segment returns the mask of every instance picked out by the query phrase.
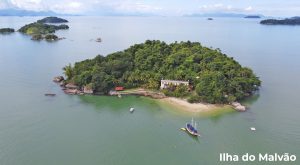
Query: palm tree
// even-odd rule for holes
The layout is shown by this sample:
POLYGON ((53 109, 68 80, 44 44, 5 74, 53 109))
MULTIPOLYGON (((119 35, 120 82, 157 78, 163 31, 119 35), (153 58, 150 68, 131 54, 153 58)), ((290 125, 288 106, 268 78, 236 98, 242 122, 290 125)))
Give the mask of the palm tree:
POLYGON ((69 80, 73 77, 73 69, 70 63, 69 65, 68 65, 63 68, 65 76, 66 76, 68 81, 69 80))

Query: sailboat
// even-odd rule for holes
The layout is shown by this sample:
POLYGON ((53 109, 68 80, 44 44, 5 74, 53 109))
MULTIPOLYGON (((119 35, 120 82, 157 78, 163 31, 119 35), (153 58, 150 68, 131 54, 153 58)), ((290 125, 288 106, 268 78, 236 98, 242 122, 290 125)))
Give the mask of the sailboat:
POLYGON ((193 118, 191 122, 192 123, 186 123, 186 127, 185 128, 188 133, 194 136, 200 136, 200 135, 197 130, 196 121, 194 124, 193 118))

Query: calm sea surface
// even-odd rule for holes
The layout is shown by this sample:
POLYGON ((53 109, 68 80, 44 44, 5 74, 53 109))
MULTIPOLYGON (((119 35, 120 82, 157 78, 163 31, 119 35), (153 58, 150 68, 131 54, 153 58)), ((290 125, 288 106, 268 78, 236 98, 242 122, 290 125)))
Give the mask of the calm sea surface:
MULTIPOLYGON (((233 19, 217 18, 211 22, 203 18, 103 17, 68 17, 70 30, 56 32, 59 36, 67 39, 52 43, 31 41, 29 37, 18 33, 0 36, 0 165, 131 165, 150 164, 166 165, 201 164, 205 165, 228 164, 240 164, 242 163, 219 163, 219 153, 227 152, 232 154, 285 153, 296 154, 300 160, 300 53, 300 26, 265 26, 258 24, 259 20, 237 18, 233 19), (51 81, 53 77, 62 73, 62 67, 70 63, 94 57, 98 54, 106 54, 125 49, 133 44, 143 42, 147 39, 156 39, 170 42, 186 40, 197 41, 208 47, 219 48, 225 53, 239 61, 243 65, 252 68, 264 83, 258 95, 245 102, 250 106, 250 110, 244 113, 235 112, 202 116, 195 114, 185 114, 166 106, 161 106, 157 102, 147 98, 127 97, 120 99, 112 97, 76 96, 70 96, 63 94, 59 87, 51 81), (203 137, 196 140, 178 129, 193 117, 197 122, 203 137), (56 97, 50 98, 43 95, 48 92, 57 93, 56 97), (135 107, 136 111, 133 115, 129 113, 129 107, 135 107), (104 41, 100 43, 92 41, 99 37, 104 41), (252 125, 258 130, 252 133, 249 129, 252 125)), ((11 27, 17 29, 26 24, 36 21, 40 17, 0 17, 0 27, 11 27)), ((242 164, 276 164, 276 163, 255 162, 242 164)), ((298 160, 291 164, 300 164, 298 160)))

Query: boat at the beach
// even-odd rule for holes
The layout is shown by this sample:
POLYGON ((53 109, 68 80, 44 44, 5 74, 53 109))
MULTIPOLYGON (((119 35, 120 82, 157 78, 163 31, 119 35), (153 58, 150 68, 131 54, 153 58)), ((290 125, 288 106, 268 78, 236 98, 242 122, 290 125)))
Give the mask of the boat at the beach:
POLYGON ((188 133, 194 136, 200 136, 200 134, 199 134, 197 129, 196 126, 196 121, 194 124, 193 120, 193 118, 191 122, 192 123, 186 123, 186 127, 185 128, 188 133))

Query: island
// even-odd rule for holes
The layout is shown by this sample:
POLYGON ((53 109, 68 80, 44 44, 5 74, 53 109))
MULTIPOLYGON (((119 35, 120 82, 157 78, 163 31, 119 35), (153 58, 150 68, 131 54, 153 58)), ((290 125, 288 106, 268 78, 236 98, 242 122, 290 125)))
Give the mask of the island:
POLYGON ((45 18, 44 18, 40 20, 36 21, 39 23, 67 23, 68 21, 68 20, 56 17, 47 17, 45 18))
POLYGON ((269 19, 263 20, 259 23, 261 24, 266 25, 300 25, 300 17, 291 17, 293 18, 279 19, 269 19))
POLYGON ((48 34, 45 36, 45 40, 48 41, 55 41, 59 39, 58 36, 57 36, 53 34, 48 34))
POLYGON ((64 29, 68 29, 70 28, 66 25, 58 25, 60 26, 55 25, 51 25, 39 23, 35 22, 37 23, 32 23, 24 26, 19 29, 18 31, 29 35, 40 34, 44 34, 55 33, 56 30, 64 29))
POLYGON ((15 30, 11 28, 0 28, 0 34, 9 34, 15 32, 15 30))
POLYGON ((255 15, 248 15, 250 16, 246 16, 243 18, 248 18, 257 19, 261 18, 261 16, 255 15))
POLYGON ((39 41, 44 39, 43 35, 39 34, 36 34, 32 35, 31 41, 32 40, 39 41))
MULTIPOLYGON (((31 23, 20 28, 18 31, 24 34, 30 35, 33 37, 30 39, 35 40, 40 40, 45 39, 48 41, 49 41, 47 35, 50 35, 51 37, 51 41, 53 41, 53 39, 57 40, 61 38, 57 37, 55 37, 51 34, 56 32, 56 30, 62 30, 69 29, 69 26, 64 24, 58 25, 52 25, 44 23, 41 23, 45 21, 38 20, 37 22, 31 23)), ((46 19, 47 20, 46 18, 42 19, 42 20, 46 19)), ((59 19, 56 17, 55 17, 55 18, 59 19)), ((47 18, 49 18, 48 16, 47 18)), ((50 18, 52 18, 51 16, 50 18)))
MULTIPOLYGON (((180 99, 181 105, 183 100, 185 105, 194 103, 203 105, 208 103, 212 105, 221 104, 231 104, 237 107, 242 106, 235 101, 239 101, 251 95, 258 90, 261 83, 259 79, 250 68, 242 66, 232 58, 222 53, 220 49, 213 49, 205 47, 197 42, 176 42, 169 44, 161 41, 153 40, 155 41, 148 40, 141 44, 136 44, 125 50, 113 53, 106 56, 99 55, 92 59, 88 59, 80 62, 76 62, 74 66, 70 64, 63 68, 66 79, 61 76, 55 78, 54 81, 60 83, 66 93, 73 94, 108 94, 112 95, 127 94, 122 90, 126 89, 132 94, 139 94, 161 99, 170 98, 174 98, 180 99)), ((177 102, 176 99, 171 100, 177 102)))

